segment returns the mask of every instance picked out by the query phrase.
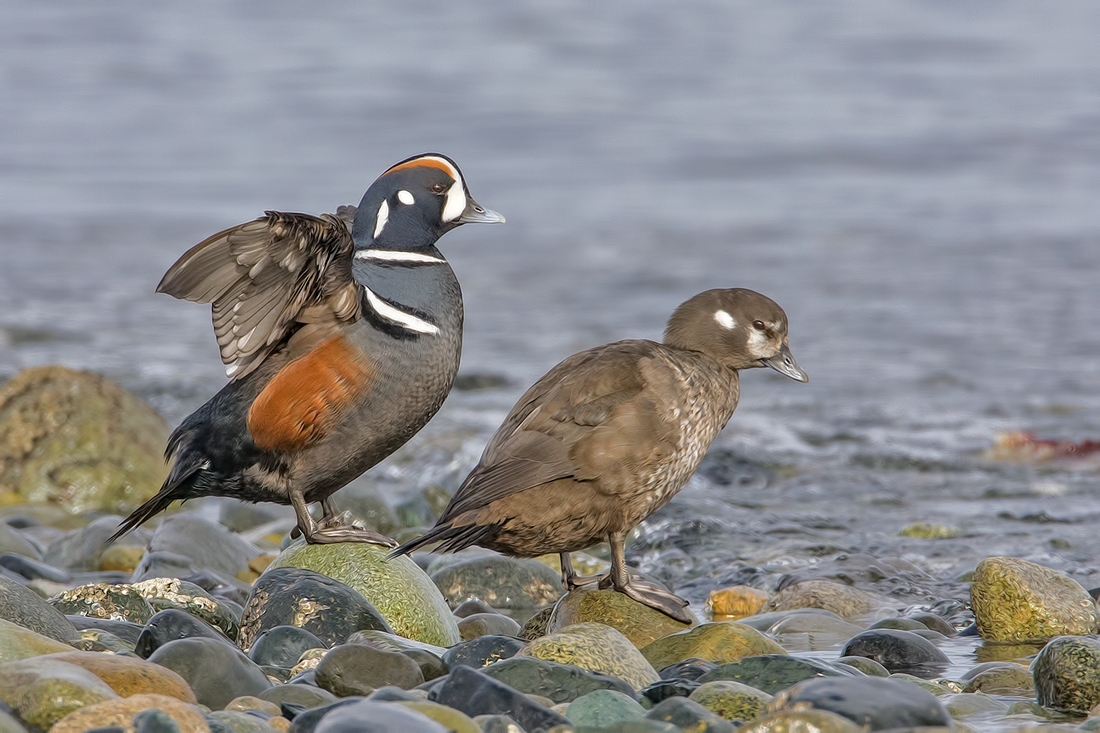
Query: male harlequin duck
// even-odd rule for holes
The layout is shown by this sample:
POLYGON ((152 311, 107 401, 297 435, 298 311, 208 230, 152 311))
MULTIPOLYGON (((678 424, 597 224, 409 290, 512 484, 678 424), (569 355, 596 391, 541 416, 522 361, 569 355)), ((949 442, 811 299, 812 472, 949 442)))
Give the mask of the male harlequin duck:
POLYGON ((443 551, 456 551, 475 544, 522 558, 560 552, 563 583, 567 590, 592 584, 613 589, 687 623, 686 602, 662 588, 630 577, 624 555, 625 538, 635 526, 670 500, 688 481, 716 436, 732 415, 739 399, 739 370, 766 366, 803 383, 809 377, 796 363, 788 347, 788 323, 784 311, 769 298, 744 288, 702 292, 681 305, 668 321, 663 344, 645 340, 626 340, 586 350, 564 360, 534 384, 519 400, 488 444, 480 460, 431 530, 393 551, 394 556, 437 541, 443 551), (568 553, 602 541, 610 543, 612 564, 608 577, 576 578, 568 553))
POLYGON ((450 390, 459 365, 463 319, 461 292, 454 273, 435 245, 440 236, 462 224, 504 222, 504 217, 475 203, 455 162, 441 154, 426 154, 404 160, 385 171, 366 192, 358 208, 342 207, 338 216, 271 212, 256 220, 219 232, 191 249, 167 271, 157 290, 185 300, 212 304, 214 330, 231 381, 172 432, 166 453, 173 465, 159 493, 134 511, 122 524, 116 538, 166 508, 173 501, 212 495, 292 505, 297 518, 297 530, 311 543, 361 541, 395 546, 387 537, 343 523, 329 500, 333 493, 406 443, 437 411, 450 390), (322 502, 323 518, 316 523, 306 508, 310 502, 322 502))

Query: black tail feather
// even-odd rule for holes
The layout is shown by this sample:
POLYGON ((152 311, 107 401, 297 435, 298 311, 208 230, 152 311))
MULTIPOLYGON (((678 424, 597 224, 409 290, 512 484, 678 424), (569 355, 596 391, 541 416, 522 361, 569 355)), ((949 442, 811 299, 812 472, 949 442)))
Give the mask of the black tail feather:
POLYGON ((177 460, 168 477, 157 494, 134 510, 120 525, 118 530, 107 540, 106 544, 111 544, 122 536, 164 510, 173 502, 177 500, 186 500, 189 496, 188 489, 192 485, 193 477, 203 469, 203 464, 195 463, 183 468, 177 460))
POLYGON ((456 552, 492 539, 497 533, 500 527, 496 524, 484 525, 468 525, 454 526, 447 524, 435 526, 423 535, 407 542, 390 552, 387 558, 392 558, 412 552, 425 546, 436 542, 440 543, 435 550, 441 552, 456 552))

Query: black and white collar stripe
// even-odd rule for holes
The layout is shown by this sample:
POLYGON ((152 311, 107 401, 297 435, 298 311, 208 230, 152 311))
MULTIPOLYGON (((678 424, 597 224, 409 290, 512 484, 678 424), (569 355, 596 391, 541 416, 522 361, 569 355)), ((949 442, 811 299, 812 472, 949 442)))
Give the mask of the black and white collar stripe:
POLYGON ((377 316, 397 326, 416 333, 434 335, 440 332, 438 326, 418 316, 404 311, 380 297, 369 288, 364 286, 367 302, 369 306, 377 316))
POLYGON ((378 249, 364 249, 357 251, 354 255, 356 259, 405 264, 446 264, 446 259, 418 252, 378 249))

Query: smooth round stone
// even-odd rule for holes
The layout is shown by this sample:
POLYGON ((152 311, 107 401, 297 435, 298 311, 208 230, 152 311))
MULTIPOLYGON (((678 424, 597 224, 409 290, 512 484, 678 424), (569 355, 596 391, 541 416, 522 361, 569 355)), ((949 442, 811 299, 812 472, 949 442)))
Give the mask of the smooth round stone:
POLYGON ((76 647, 84 651, 108 652, 125 655, 130 655, 133 651, 133 644, 122 639, 109 632, 98 629, 88 629, 80 632, 82 641, 76 647))
POLYGON ((794 657, 783 655, 760 655, 742 658, 739 662, 723 664, 697 678, 697 682, 704 683, 727 680, 741 683, 773 695, 800 682, 814 678, 846 676, 846 673, 825 662, 807 658, 794 657))
POLYGON ((244 712, 223 710, 213 712, 207 715, 206 719, 212 730, 223 731, 230 733, 270 733, 273 729, 265 719, 244 712))
POLYGON ((1034 697, 1036 692, 1033 677, 1031 671, 1020 665, 1012 663, 1002 663, 978 672, 966 680, 964 692, 982 692, 987 694, 1029 697, 1034 697))
MULTIPOLYGON (((28 580, 40 579, 58 583, 68 583, 72 578, 71 574, 28 556, 9 552, 0 554, 0 567, 16 574, 28 580)), ((6 525, 0 523, 0 533, 6 525)), ((13 532, 9 528, 8 532, 13 532)))
MULTIPOLYGON (((0 567, 6 567, 13 570, 2 557, 9 555, 31 559, 37 559, 42 556, 35 545, 23 534, 11 525, 10 521, 0 521, 0 567)), ((55 572, 63 572, 56 569, 55 572)))
POLYGON ((77 615, 66 617, 79 632, 94 630, 107 632, 127 642, 132 650, 138 639, 144 627, 142 625, 126 621, 118 621, 77 615))
POLYGON ((919 622, 929 629, 940 633, 947 637, 953 637, 957 635, 956 628, 944 618, 938 614, 926 612, 919 612, 908 615, 907 618, 919 622))
POLYGON ((113 514, 97 518, 82 528, 70 530, 52 541, 47 548, 42 559, 46 564, 72 572, 84 572, 100 570, 103 554, 111 547, 144 547, 153 534, 146 528, 138 528, 117 540, 117 544, 108 545, 107 541, 118 528, 123 517, 113 514))
POLYGON ((886 604, 885 599, 849 586, 826 580, 806 580, 786 587, 770 598, 763 608, 764 612, 809 608, 816 608, 831 611, 846 619, 865 615, 886 604))
POLYGON ((495 613, 482 613, 465 617, 457 622, 460 635, 463 641, 468 641, 479 637, 491 635, 516 637, 520 634, 521 626, 512 618, 495 613))
POLYGON ((273 561, 257 584, 280 567, 295 567, 311 570, 334 579, 356 590, 379 612, 395 633, 407 638, 448 648, 461 640, 455 619, 439 590, 427 575, 406 555, 387 560, 388 549, 367 543, 343 543, 324 545, 311 545, 300 543, 287 548, 273 561))
POLYGON ((455 607, 468 599, 478 598, 498 610, 523 610, 540 608, 556 601, 562 594, 560 575, 552 569, 537 560, 493 555, 484 555, 449 565, 431 574, 431 579, 439 589, 450 606, 455 607))
POLYGON ((892 629, 877 629, 863 632, 849 640, 842 651, 841 656, 858 656, 870 658, 878 662, 891 672, 903 672, 924 678, 939 676, 946 669, 950 661, 947 656, 930 641, 912 632, 892 629))
POLYGON ((423 675, 418 664, 403 653, 385 651, 369 646, 354 644, 346 644, 332 648, 315 668, 315 676, 318 686, 340 697, 356 695, 367 695, 379 688, 391 685, 404 689, 410 689, 424 682, 423 675))
POLYGON ((348 705, 342 706, 333 710, 324 716, 314 730, 317 733, 448 733, 448 728, 421 713, 407 708, 395 703, 360 700, 348 705))
POLYGON ((950 716, 935 695, 906 682, 872 677, 834 677, 805 681, 778 693, 769 709, 773 711, 797 711, 809 708, 835 713, 871 730, 928 726, 948 726, 952 724, 950 716))
POLYGON ((926 630, 928 627, 918 621, 912 619, 896 617, 891 617, 878 620, 869 627, 870 630, 884 628, 891 629, 912 631, 917 630, 926 630))
POLYGON ((403 637, 395 634, 378 630, 360 630, 350 635, 345 643, 354 644, 364 644, 388 651, 401 652, 416 649, 427 651, 440 657, 447 652, 446 648, 403 637))
POLYGON ((281 706, 285 703, 298 706, 304 709, 310 709, 336 702, 338 698, 328 691, 315 686, 302 684, 279 684, 271 687, 254 696, 258 699, 281 706))
POLYGON ((736 620, 755 615, 760 612, 770 596, 766 591, 743 585, 738 585, 715 590, 709 593, 705 606, 706 611, 713 621, 736 620))
POLYGON ((528 643, 518 656, 528 656, 571 665, 592 671, 616 676, 639 689, 659 680, 657 673, 645 656, 621 633, 606 625, 594 623, 583 623, 570 626, 528 643))
POLYGON ((567 703, 596 690, 611 689, 630 695, 634 695, 634 688, 623 680, 613 676, 589 671, 570 665, 524 656, 503 660, 481 669, 483 673, 525 694, 543 695, 556 703, 567 703))
MULTIPOLYGON (((523 728, 530 731, 568 724, 568 719, 536 702, 521 692, 472 667, 460 666, 451 672, 430 694, 433 701, 456 709, 471 717, 482 715, 508 714, 523 728)), ((513 660, 507 660, 501 664, 506 664, 513 660)))
POLYGON ((984 640, 1004 642, 1044 640, 1063 635, 1086 635, 1096 631, 1095 601, 1078 582, 1064 573, 1020 559, 1007 557, 990 557, 981 561, 975 569, 971 586, 971 603, 979 633, 984 640))
POLYGON ((428 651, 418 649, 402 650, 400 653, 406 655, 416 663, 420 669, 423 677, 426 682, 444 676, 449 672, 449 668, 442 658, 428 651))
POLYGON ((169 669, 136 657, 87 651, 69 651, 38 657, 41 661, 51 660, 80 667, 89 671, 107 684, 120 696, 127 697, 137 694, 163 694, 190 703, 198 702, 186 681, 169 669))
POLYGON ((642 689, 638 693, 644 707, 650 707, 670 697, 688 697, 702 684, 694 680, 674 679, 662 679, 642 689))
POLYGON ((426 700, 420 701, 400 701, 396 703, 406 708, 420 713, 444 726, 452 733, 483 733, 473 719, 457 710, 426 700))
MULTIPOLYGON (((0 620, 6 620, 46 637, 60 642, 73 643, 79 640, 80 636, 73 624, 59 611, 31 590, 20 584, 0 574, 0 620)), ((0 648, 0 661, 6 660, 0 648)))
POLYGON ((488 604, 477 598, 472 598, 459 604, 453 611, 453 614, 456 618, 461 619, 478 614, 496 614, 500 615, 498 611, 488 604))
POLYGON ((845 717, 823 710, 816 710, 782 711, 768 714, 738 728, 736 733, 865 733, 865 729, 857 725, 845 717))
POLYGON ((719 666, 713 662, 697 658, 691 658, 659 669, 659 676, 664 680, 680 679, 685 680, 695 680, 719 666))
POLYGON ((210 638, 194 637, 169 642, 157 648, 147 660, 177 672, 191 687, 199 703, 217 711, 235 698, 245 695, 258 695, 272 685, 262 670, 242 653, 228 642, 210 638))
POLYGON ((217 523, 208 520, 193 513, 182 513, 166 517, 161 521, 149 542, 149 553, 166 552, 188 558, 196 569, 209 569, 227 578, 235 578, 237 574, 249 571, 249 561, 263 553, 259 548, 217 523))
POLYGON ((623 721, 640 718, 645 715, 645 709, 631 697, 612 690, 599 690, 587 694, 569 703, 565 716, 576 726, 604 727, 623 721))
POLYGON ((821 651, 829 649, 863 631, 861 627, 830 615, 818 614, 795 614, 780 620, 768 631, 786 650, 811 651, 821 651))
POLYGON ((660 668, 691 658, 697 658, 720 663, 737 661, 744 657, 765 654, 786 654, 785 650, 774 641, 752 628, 738 622, 715 622, 700 625, 692 629, 667 636, 648 645, 642 649, 643 656, 655 667, 660 668))
POLYGON ((266 701, 254 696, 242 696, 232 700, 225 706, 225 710, 232 711, 246 712, 251 711, 258 711, 268 716, 281 716, 281 708, 276 704, 266 701))
POLYGON ((735 729, 734 725, 700 704, 686 697, 672 697, 664 700, 649 710, 645 717, 651 720, 665 722, 676 726, 680 729, 694 733, 732 733, 735 729))
POLYGON ((662 637, 691 628, 692 624, 683 624, 658 611, 614 590, 576 590, 567 594, 556 603, 547 626, 546 633, 554 633, 573 624, 591 622, 600 623, 616 629, 629 639, 636 647, 641 648, 662 637))
POLYGON ((190 577, 199 571, 194 565, 190 558, 170 552, 160 551, 156 552, 146 552, 132 574, 130 580, 136 582, 162 577, 179 578, 190 577))
POLYGON ((31 658, 0 664, 0 701, 11 707, 24 721, 47 731, 53 724, 79 708, 119 697, 107 684, 92 673, 78 666, 50 659, 31 658))
POLYGON ((206 622, 222 631, 229 638, 234 640, 238 637, 239 617, 227 602, 214 597, 201 587, 193 583, 175 578, 157 578, 133 583, 131 586, 146 599, 154 610, 158 612, 167 609, 180 609, 206 622))
POLYGON ((139 657, 148 658, 159 648, 170 642, 190 638, 207 638, 227 643, 232 643, 222 633, 207 623, 179 609, 167 609, 157 613, 145 624, 135 642, 134 651, 139 657))
POLYGON ((328 648, 326 644, 307 629, 294 626, 276 626, 260 634, 253 644, 248 654, 249 658, 259 665, 292 668, 306 650, 316 648, 328 648))
POLYGON ((40 634, 4 619, 0 617, 0 663, 9 662, 56 652, 71 651, 73 647, 40 634))
POLYGON ((50 604, 62 614, 92 616, 106 619, 130 621, 135 623, 144 624, 153 616, 154 612, 151 606, 140 593, 131 586, 124 584, 115 585, 103 583, 91 583, 60 593, 49 600, 50 604))
POLYGON ((978 693, 960 693, 943 696, 941 700, 951 717, 957 720, 961 720, 978 715, 989 716, 1006 714, 1009 706, 1005 703, 979 691, 978 693))
POLYGON ((851 656, 842 656, 834 661, 834 664, 841 665, 845 665, 853 668, 866 675, 871 676, 885 678, 890 676, 890 672, 883 665, 876 661, 865 657, 851 656))
POLYGON ((688 698, 727 720, 751 720, 759 716, 773 699, 771 695, 751 686, 729 680, 720 680, 703 683, 688 698))
POLYGON ((167 696, 155 694, 138 694, 130 697, 105 701, 79 709, 60 720, 50 731, 54 733, 83 733, 93 730, 103 730, 116 725, 121 730, 135 729, 137 733, 167 733, 172 730, 165 723, 162 717, 151 717, 146 711, 168 717, 180 733, 206 733, 210 730, 199 708, 167 696))
POLYGON ((262 575, 253 586, 243 614, 238 643, 242 649, 249 650, 262 633, 279 626, 295 626, 303 628, 323 642, 320 646, 328 647, 344 641, 354 632, 365 629, 392 631, 381 613, 357 591, 343 583, 313 571, 289 567, 272 570, 262 575))
POLYGON ((1051 640, 1037 655, 1031 666, 1038 702, 1045 707, 1063 711, 1086 712, 1100 704, 1100 639, 1090 636, 1079 637, 1063 636, 1051 640))
POLYGON ((462 665, 471 666, 477 668, 481 668, 499 661, 513 657, 527 645, 525 641, 509 636, 482 636, 475 639, 458 644, 450 649, 441 658, 450 670, 462 665))

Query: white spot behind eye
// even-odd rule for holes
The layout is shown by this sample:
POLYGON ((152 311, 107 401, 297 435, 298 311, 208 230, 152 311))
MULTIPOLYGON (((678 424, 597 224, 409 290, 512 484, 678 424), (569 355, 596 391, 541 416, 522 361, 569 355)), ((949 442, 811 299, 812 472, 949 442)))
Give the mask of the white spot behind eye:
POLYGON ((383 230, 388 220, 388 215, 389 211, 388 202, 384 200, 378 210, 376 217, 376 223, 372 238, 377 239, 383 230))
POLYGON ((456 180, 448 190, 445 197, 446 202, 442 214, 442 222, 449 223, 460 217, 467 205, 467 201, 461 180, 456 180))
POLYGON ((397 199, 403 204, 408 205, 412 205, 416 202, 413 196, 408 190, 400 190, 397 194, 397 199))
POLYGON ((724 328, 732 331, 737 325, 736 321, 730 313, 724 310, 719 310, 714 313, 714 318, 717 323, 724 328))

